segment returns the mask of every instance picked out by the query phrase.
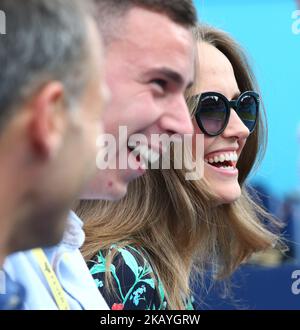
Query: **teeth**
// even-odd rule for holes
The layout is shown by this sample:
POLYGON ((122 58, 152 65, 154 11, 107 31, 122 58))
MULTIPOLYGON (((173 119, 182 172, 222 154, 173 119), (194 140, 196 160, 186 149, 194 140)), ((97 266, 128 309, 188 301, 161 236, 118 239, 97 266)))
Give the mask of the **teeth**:
POLYGON ((221 154, 217 156, 212 157, 208 159, 205 159, 205 161, 212 164, 213 163, 223 163, 224 161, 228 161, 237 162, 238 158, 237 153, 235 152, 229 152, 231 153, 227 153, 221 154))
MULTIPOLYGON (((133 154, 136 156, 140 155, 146 163, 153 163, 157 162, 160 156, 160 154, 151 149, 144 145, 145 146, 139 146, 134 148, 134 150, 132 150, 133 154)), ((128 146, 130 147, 129 143, 128 146)))
POLYGON ((148 150, 150 157, 146 160, 152 164, 157 162, 159 160, 160 156, 160 154, 150 149, 150 151, 148 148, 148 150))
POLYGON ((137 148, 135 142, 133 141, 134 142, 128 141, 128 147, 133 150, 136 148, 137 148))
POLYGON ((226 156, 224 155, 220 155, 219 158, 219 162, 224 162, 226 158, 226 156))
POLYGON ((223 169, 228 170, 234 170, 235 168, 231 166, 222 166, 219 168, 223 169))
POLYGON ((140 155, 146 163, 150 157, 150 153, 148 148, 145 146, 141 146, 143 147, 138 148, 138 150, 140 154, 140 155))

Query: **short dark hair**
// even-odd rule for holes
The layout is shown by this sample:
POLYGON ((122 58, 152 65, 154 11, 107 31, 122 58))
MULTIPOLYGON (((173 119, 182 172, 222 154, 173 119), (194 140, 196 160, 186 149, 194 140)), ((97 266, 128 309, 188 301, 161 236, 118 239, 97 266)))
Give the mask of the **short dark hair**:
POLYGON ((66 104, 76 101, 84 88, 87 77, 86 69, 87 57, 89 60, 89 50, 87 42, 87 15, 90 11, 90 6, 78 0, 0 0, 0 10, 4 12, 6 17, 6 35, 0 35, 0 126, 15 113, 17 107, 35 92, 44 84, 51 80, 58 80, 64 84, 66 95, 66 104))
POLYGON ((117 21, 121 18, 133 7, 141 7, 156 12, 166 14, 170 19, 179 24, 188 28, 191 28, 195 26, 197 22, 197 12, 192 0, 94 0, 97 9, 98 23, 105 43, 109 43, 111 40, 117 21))

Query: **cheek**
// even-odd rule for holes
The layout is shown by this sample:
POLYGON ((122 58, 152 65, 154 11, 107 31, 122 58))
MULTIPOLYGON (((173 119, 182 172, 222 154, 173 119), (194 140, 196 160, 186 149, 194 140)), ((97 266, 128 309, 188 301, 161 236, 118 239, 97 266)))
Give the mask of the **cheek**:
MULTIPOLYGON (((216 139, 216 137, 209 137, 205 135, 204 136, 204 156, 208 151, 213 149, 212 147, 216 139)), ((200 129, 195 119, 192 120, 192 121, 195 133, 193 137, 193 153, 194 157, 196 154, 195 150, 196 146, 196 135, 199 134, 203 134, 203 133, 200 129)))
POLYGON ((109 104, 106 108, 102 117, 102 121, 105 133, 110 134, 117 136, 119 124, 121 123, 121 117, 122 113, 118 111, 118 100, 114 98, 109 104))
POLYGON ((212 148, 214 144, 215 138, 204 136, 204 155, 208 153, 210 151, 208 150, 213 150, 213 148, 212 148))

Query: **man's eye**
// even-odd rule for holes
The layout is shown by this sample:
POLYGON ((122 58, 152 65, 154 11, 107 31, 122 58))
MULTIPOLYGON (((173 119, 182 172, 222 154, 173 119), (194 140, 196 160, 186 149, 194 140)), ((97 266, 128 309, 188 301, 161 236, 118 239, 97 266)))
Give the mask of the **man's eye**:
POLYGON ((167 85, 167 81, 162 79, 155 79, 150 82, 158 86, 163 89, 165 89, 167 85))

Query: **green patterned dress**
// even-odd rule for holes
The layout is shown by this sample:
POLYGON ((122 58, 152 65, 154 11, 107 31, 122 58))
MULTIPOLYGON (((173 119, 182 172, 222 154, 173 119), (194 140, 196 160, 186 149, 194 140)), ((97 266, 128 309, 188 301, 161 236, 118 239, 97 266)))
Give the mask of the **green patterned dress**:
MULTIPOLYGON (((116 310, 165 310, 169 308, 165 296, 164 288, 158 277, 154 272, 150 264, 141 253, 139 250, 132 246, 128 246, 121 248, 113 244, 108 253, 117 252, 113 259, 109 269, 112 275, 114 290, 109 290, 105 280, 106 260, 102 251, 99 251, 92 260, 88 262, 88 266, 98 288, 111 309, 116 310)), ((186 309, 193 309, 192 300, 191 298, 186 305, 186 309)))

